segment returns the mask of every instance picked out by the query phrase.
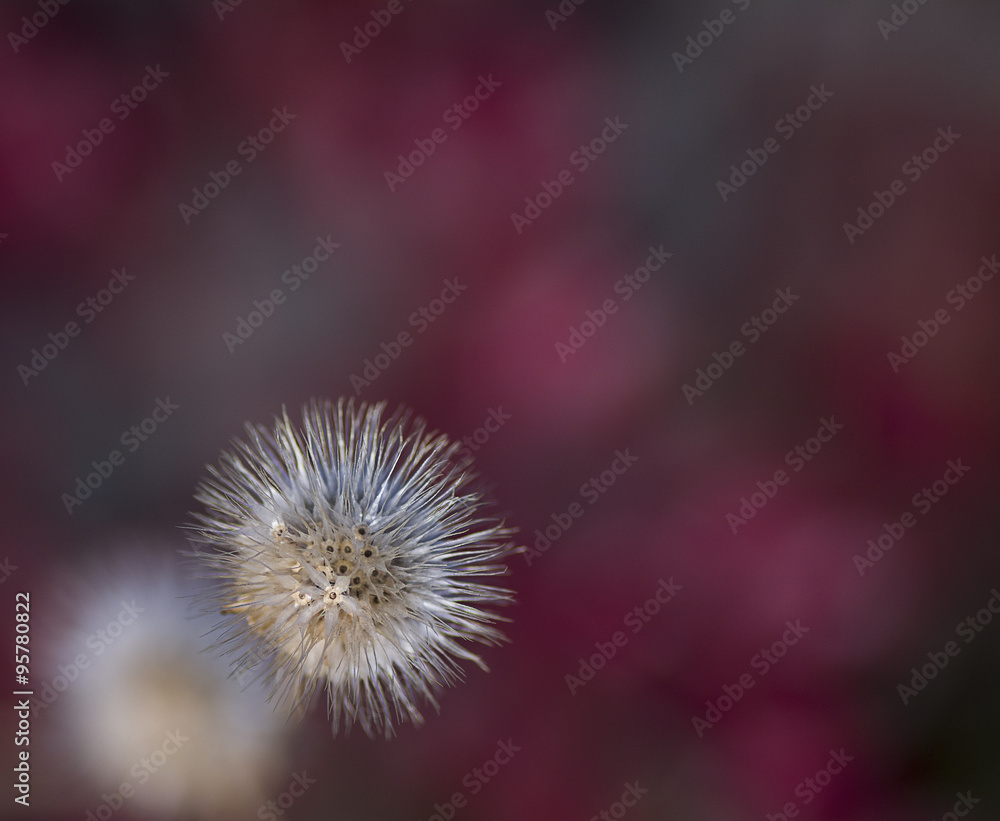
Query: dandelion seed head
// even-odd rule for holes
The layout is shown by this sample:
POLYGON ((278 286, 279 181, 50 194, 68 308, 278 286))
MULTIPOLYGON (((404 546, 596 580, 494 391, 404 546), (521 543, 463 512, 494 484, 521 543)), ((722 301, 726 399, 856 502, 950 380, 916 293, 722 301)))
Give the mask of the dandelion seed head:
POLYGON ((236 671, 257 667, 272 684, 272 697, 292 715, 302 715, 319 689, 325 687, 334 731, 358 721, 366 733, 391 735, 397 721, 422 722, 421 701, 438 707, 434 691, 461 678, 460 659, 486 667, 466 643, 498 644, 505 637, 491 624, 499 618, 480 607, 510 601, 510 591, 475 580, 505 572, 501 559, 512 550, 513 529, 482 511, 488 504, 456 442, 429 430, 405 408, 386 418, 384 405, 340 401, 307 404, 300 428, 284 412, 271 429, 248 425, 246 440, 238 440, 199 488, 196 497, 206 509, 197 515, 199 539, 216 550, 197 553, 219 584, 213 607, 224 615, 215 645, 236 655, 236 671))

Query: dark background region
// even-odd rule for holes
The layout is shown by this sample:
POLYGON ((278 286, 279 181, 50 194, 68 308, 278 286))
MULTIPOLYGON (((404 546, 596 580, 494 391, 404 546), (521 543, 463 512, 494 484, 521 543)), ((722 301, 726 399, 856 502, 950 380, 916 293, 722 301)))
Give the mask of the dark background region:
MULTIPOLYGON (((592 818, 641 785, 630 819, 938 819, 970 795, 978 818, 998 816, 998 558, 997 218, 1000 213, 1000 8, 986 0, 908 2, 472 3, 399 0, 392 3, 17 1, 0 10, 0 334, 3 350, 4 643, 13 659, 15 594, 31 592, 34 686, 60 684, 59 696, 31 719, 32 808, 24 812, 5 785, 0 815, 76 820, 106 804, 179 713, 198 731, 179 756, 148 775, 113 817, 260 817, 306 773, 316 780, 284 811, 287 818, 429 818, 461 793, 456 818, 592 818), (319 396, 405 403, 452 437, 472 437, 477 464, 530 553, 511 559, 511 645, 486 651, 490 674, 472 668, 421 729, 405 724, 393 741, 331 736, 321 705, 298 727, 275 726, 260 694, 225 684, 175 598, 190 593, 187 570, 173 566, 200 476, 241 428, 319 396), (473 775, 504 741, 521 748, 487 783, 473 775), (337 247, 305 277, 295 273, 321 241, 337 247), (68 497, 118 449, 86 499, 68 497), (681 587, 666 605, 646 604, 662 584, 681 587), (121 608, 133 600, 149 609, 126 626, 121 608), (114 647, 94 635, 119 623, 114 647)), ((11 709, 1 743, 8 780, 17 750, 11 709)))

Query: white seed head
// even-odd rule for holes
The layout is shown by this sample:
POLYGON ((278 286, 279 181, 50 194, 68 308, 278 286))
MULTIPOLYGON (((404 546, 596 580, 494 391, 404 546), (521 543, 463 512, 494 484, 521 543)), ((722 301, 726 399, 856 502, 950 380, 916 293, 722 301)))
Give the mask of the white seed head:
POLYGON ((437 708, 434 691, 462 676, 457 658, 486 666, 463 642, 499 643, 505 636, 490 624, 499 618, 479 607, 511 600, 510 591, 474 581, 474 577, 502 574, 506 568, 496 561, 511 551, 514 530, 481 512, 488 503, 475 487, 468 459, 459 457, 461 443, 427 430, 424 422, 403 408, 384 420, 385 405, 340 401, 312 402, 304 408, 302 429, 296 429, 285 411, 272 430, 248 424, 246 441, 237 440, 195 495, 208 511, 196 515, 200 541, 218 548, 214 553, 197 553, 220 583, 214 610, 225 615, 215 646, 237 654, 236 673, 257 665, 272 684, 272 696, 292 715, 301 716, 324 683, 334 732, 357 721, 367 734, 393 734, 395 720, 423 721, 418 704, 423 699, 437 708))

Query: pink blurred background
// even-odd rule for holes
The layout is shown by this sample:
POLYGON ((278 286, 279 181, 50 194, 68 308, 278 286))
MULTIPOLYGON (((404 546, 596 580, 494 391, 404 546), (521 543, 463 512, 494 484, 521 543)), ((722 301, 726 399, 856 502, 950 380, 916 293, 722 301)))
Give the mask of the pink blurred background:
MULTIPOLYGON (((20 590, 32 592, 33 679, 48 681, 107 616, 71 603, 147 595, 157 563, 121 568, 121 553, 149 549, 168 558, 181 548, 196 481, 242 427, 321 396, 404 402, 452 437, 473 437, 477 464, 530 553, 511 559, 511 645, 486 651, 490 674, 473 669, 422 728, 404 725, 393 741, 331 736, 321 704, 259 770, 253 790, 274 798, 303 770, 318 778, 286 811, 286 818, 429 818, 458 791, 468 800, 455 818, 589 818, 612 806, 635 781, 647 790, 628 818, 780 819, 788 809, 805 819, 938 819, 971 791, 977 817, 998 817, 1000 624, 983 624, 968 643, 955 627, 987 606, 1000 579, 997 545, 999 282, 992 274, 1000 209, 999 9, 992 2, 928 2, 900 18, 889 3, 614 3, 553 4, 429 2, 359 3, 7 2, 0 13, 0 247, 6 533, 5 613, 20 590), (178 408, 70 513, 63 497, 167 398, 178 408), (951 640, 961 651, 906 705, 897 688, 951 640), (474 794, 466 777, 509 738, 522 749, 474 794), (916 523, 870 567, 854 559, 907 511, 916 523), (906 187, 859 237, 844 230, 886 190, 899 178, 906 187), (583 687, 566 683, 619 630, 626 640, 583 687), (682 589, 648 621, 627 620, 664 579, 682 589), (970 467, 934 505, 913 498, 944 476, 950 459, 970 467), (840 428, 807 462, 785 458, 832 417, 840 428), (239 170, 197 216, 182 209, 232 162, 239 170), (98 313, 77 312, 123 268, 133 279, 98 313), (905 364, 889 359, 942 309, 947 318, 905 364), (284 300, 239 344, 229 337, 279 287, 284 300), (106 118, 105 133, 75 170, 53 168, 106 118), (747 674, 754 683, 709 729, 697 723, 747 674), (313 253, 319 238, 340 246, 306 278, 284 273, 313 253), (808 628, 773 666, 756 655, 788 634, 787 622, 808 628), (673 255, 637 289, 626 283, 654 248, 673 255), (804 785, 841 750, 853 760, 818 791, 804 785), (599 493, 581 487, 611 468, 619 450, 636 459, 599 493), (744 525, 732 519, 760 485, 775 492, 744 525), (584 512, 550 544, 538 538, 575 503, 584 512), (399 354, 365 387, 356 378, 386 348, 399 354), (754 173, 723 200, 719 187, 748 159, 754 173), (63 345, 36 375, 26 371, 53 334, 63 345), (273 122, 282 127, 259 152, 243 143, 273 122), (401 182, 401 155, 435 146, 401 182), (779 288, 798 297, 783 314, 766 314, 779 288), (434 301, 455 280, 465 289, 443 310, 434 301), (711 368, 737 340, 744 348, 725 370, 711 368), (907 161, 932 147, 919 179, 907 161), (695 397, 699 369, 719 376, 695 397), (146 77, 133 108, 118 101, 146 77), (30 39, 22 17, 46 19, 30 39), (742 328, 763 314, 760 338, 742 328), (596 140, 592 161, 573 154, 596 140)), ((0 801, 2 817, 83 818, 120 779, 90 775, 65 738, 66 722, 91 709, 78 682, 32 721, 32 810, 0 801)), ((113 817, 260 817, 257 802, 177 807, 129 801, 113 817)), ((13 719, 3 758, 14 767, 13 719)), ((2 634, 13 659, 13 615, 2 634)))

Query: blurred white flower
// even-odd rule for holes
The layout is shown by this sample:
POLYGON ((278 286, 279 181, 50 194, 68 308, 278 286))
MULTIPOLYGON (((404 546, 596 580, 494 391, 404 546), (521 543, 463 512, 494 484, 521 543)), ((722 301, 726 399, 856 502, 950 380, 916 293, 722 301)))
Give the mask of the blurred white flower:
POLYGON ((272 694, 291 714, 302 715, 320 685, 325 683, 334 732, 357 721, 368 735, 394 733, 394 720, 421 723, 420 696, 438 709, 433 691, 463 675, 456 658, 486 666, 463 642, 469 640, 494 645, 505 638, 491 623, 499 617, 478 608, 511 600, 506 589, 475 582, 475 577, 506 572, 496 561, 511 551, 514 530, 480 512, 487 502, 474 486, 468 458, 458 455, 462 445, 427 429, 404 408, 384 420, 385 405, 341 401, 313 402, 303 410, 303 429, 298 431, 285 413, 272 430, 247 425, 248 441, 238 441, 196 493, 208 511, 198 515, 200 540, 222 550, 199 554, 221 586, 214 607, 225 615, 216 646, 238 653, 237 670, 244 671, 266 658, 260 669, 272 684, 272 694))
POLYGON ((165 555, 134 546, 120 560, 102 560, 100 578, 77 574, 72 583, 78 591, 72 615, 76 623, 64 630, 53 648, 53 656, 61 660, 57 669, 70 683, 56 683, 56 691, 65 688, 39 716, 46 725, 53 710, 51 728, 70 757, 65 760, 77 783, 78 800, 100 819, 119 806, 154 817, 237 818, 250 816, 287 771, 288 728, 271 710, 262 707, 261 694, 242 688, 228 676, 228 665, 203 650, 203 637, 213 624, 204 617, 191 619, 189 599, 193 592, 177 571, 174 550, 165 555))

